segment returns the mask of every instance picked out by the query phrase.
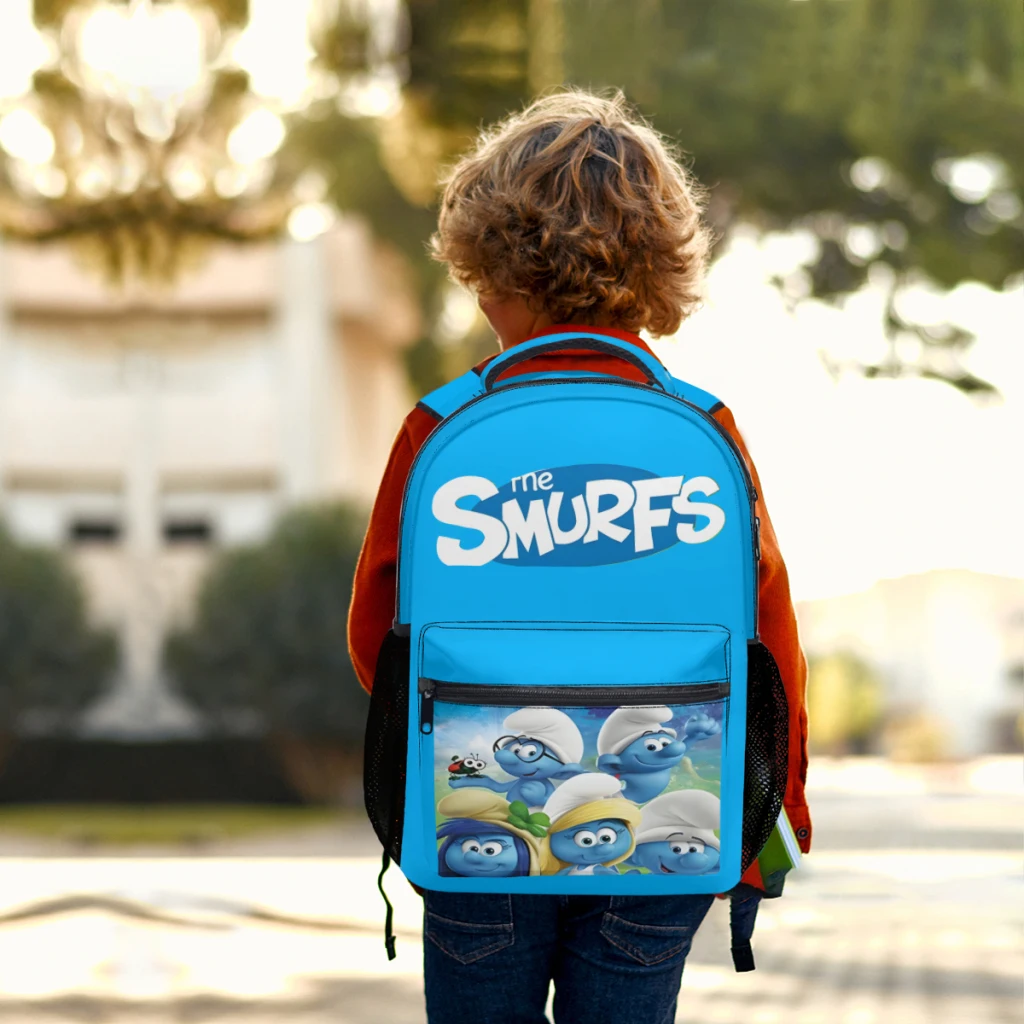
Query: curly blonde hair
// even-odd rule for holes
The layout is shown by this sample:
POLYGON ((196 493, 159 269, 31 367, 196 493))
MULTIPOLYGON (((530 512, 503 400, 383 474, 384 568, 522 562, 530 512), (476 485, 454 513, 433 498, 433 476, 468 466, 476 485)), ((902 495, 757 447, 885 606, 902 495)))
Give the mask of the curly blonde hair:
POLYGON ((631 330, 648 329, 655 337, 672 333, 697 306, 712 236, 701 219, 705 195, 665 139, 629 108, 621 92, 604 97, 573 89, 544 97, 482 134, 475 149, 456 163, 445 183, 437 232, 431 241, 434 258, 448 264, 453 279, 487 297, 522 297, 557 323, 607 324, 631 330))

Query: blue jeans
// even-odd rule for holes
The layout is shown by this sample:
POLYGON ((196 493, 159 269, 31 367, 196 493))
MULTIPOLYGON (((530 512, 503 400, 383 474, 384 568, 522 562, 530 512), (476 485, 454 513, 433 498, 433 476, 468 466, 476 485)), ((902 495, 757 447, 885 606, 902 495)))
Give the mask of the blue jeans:
POLYGON ((549 983, 555 982, 554 1015, 556 1024, 673 1024, 683 968, 695 932, 713 903, 714 896, 631 896, 609 897, 467 894, 426 892, 424 933, 425 987, 428 1024, 544 1024, 549 983))

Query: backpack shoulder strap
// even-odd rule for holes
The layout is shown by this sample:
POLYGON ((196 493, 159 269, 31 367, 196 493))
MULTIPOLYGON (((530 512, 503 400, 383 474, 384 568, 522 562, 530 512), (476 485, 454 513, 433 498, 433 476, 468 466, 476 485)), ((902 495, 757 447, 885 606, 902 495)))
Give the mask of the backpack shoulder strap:
POLYGON ((717 397, 679 378, 672 377, 678 396, 707 413, 713 414, 724 405, 717 397))
POLYGON ((441 422, 473 398, 483 394, 481 378, 474 368, 431 392, 418 402, 416 406, 441 422))

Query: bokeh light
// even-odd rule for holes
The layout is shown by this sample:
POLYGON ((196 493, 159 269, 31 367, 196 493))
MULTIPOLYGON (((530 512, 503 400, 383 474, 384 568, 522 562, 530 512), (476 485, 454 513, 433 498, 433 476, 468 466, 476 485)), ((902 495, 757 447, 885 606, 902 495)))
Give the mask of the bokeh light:
POLYGON ((25 108, 15 108, 0 119, 0 145, 10 156, 31 164, 44 164, 53 157, 55 149, 53 134, 37 116, 25 108))
POLYGON ((198 21, 185 5, 176 4, 154 7, 141 3, 131 9, 106 3, 94 8, 85 18, 79 31, 78 47, 83 66, 101 87, 111 93, 133 96, 141 93, 161 103, 179 99, 204 82, 206 55, 203 34, 198 21))
POLYGON ((32 0, 4 0, 0 5, 0 110, 5 101, 24 95, 31 89, 33 74, 56 57, 56 48, 50 45, 35 29, 32 17, 32 0))

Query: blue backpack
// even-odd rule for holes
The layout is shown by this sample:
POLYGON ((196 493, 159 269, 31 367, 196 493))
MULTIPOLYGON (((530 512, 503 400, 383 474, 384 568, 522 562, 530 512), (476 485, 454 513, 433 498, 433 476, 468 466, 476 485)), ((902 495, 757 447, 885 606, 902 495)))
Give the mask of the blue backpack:
MULTIPOLYGON (((550 335, 519 345, 427 396, 419 405, 440 421, 415 458, 405 490, 399 551, 397 615, 378 658, 367 728, 364 779, 367 811, 385 851, 411 882, 425 889, 490 893, 613 895, 733 893, 775 826, 787 780, 787 708, 778 668, 757 634, 759 531, 753 486, 740 451, 711 414, 721 402, 673 376, 640 348, 582 331, 550 335), (645 373, 645 384, 602 373, 567 371, 501 375, 524 359, 564 349, 590 349, 627 361, 645 373)), ((738 967, 748 970, 749 936, 733 934, 738 967)), ((394 955, 389 906, 387 948, 394 955)))

